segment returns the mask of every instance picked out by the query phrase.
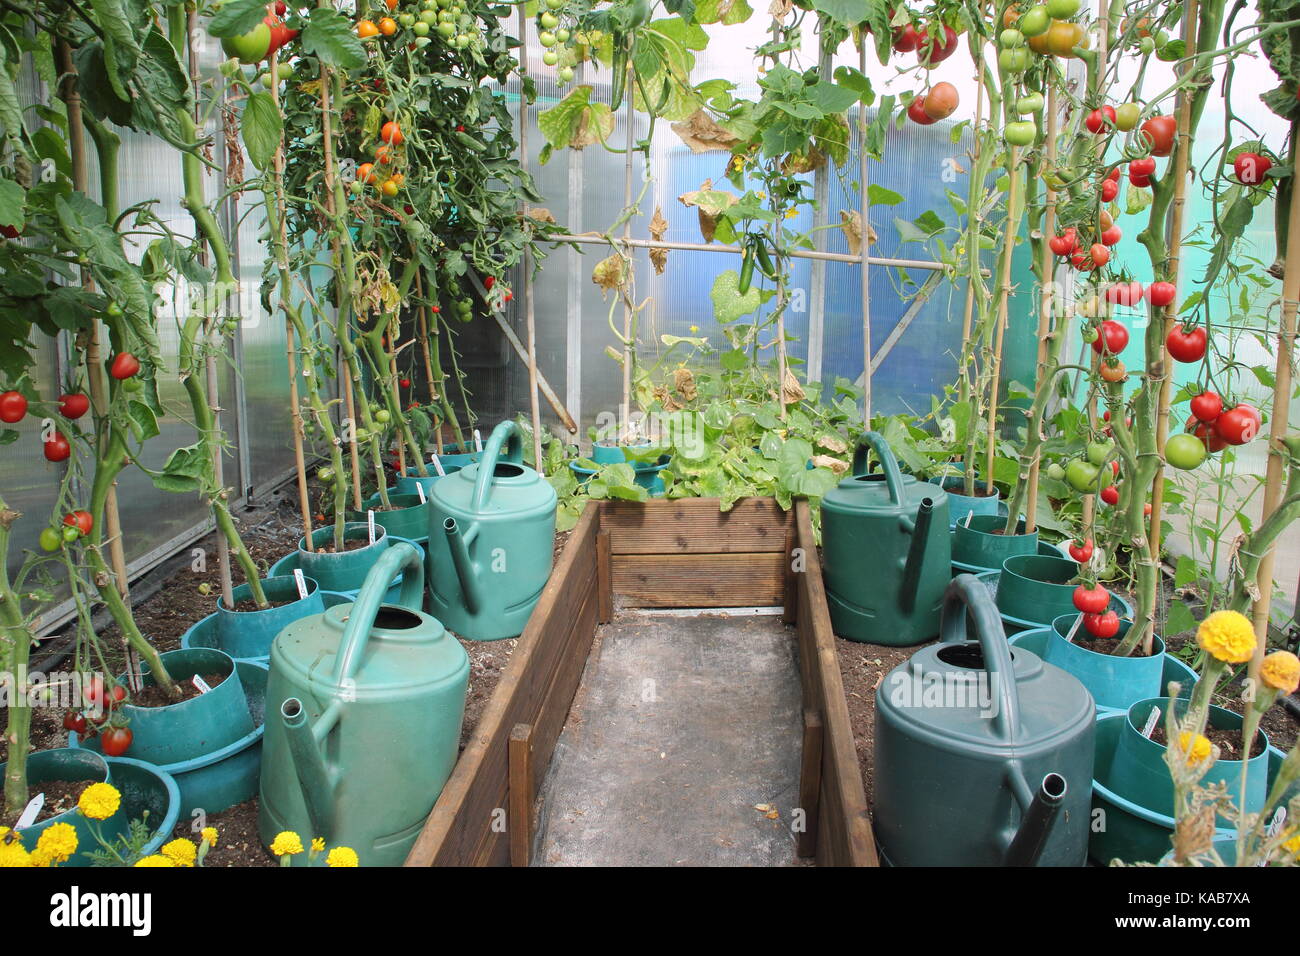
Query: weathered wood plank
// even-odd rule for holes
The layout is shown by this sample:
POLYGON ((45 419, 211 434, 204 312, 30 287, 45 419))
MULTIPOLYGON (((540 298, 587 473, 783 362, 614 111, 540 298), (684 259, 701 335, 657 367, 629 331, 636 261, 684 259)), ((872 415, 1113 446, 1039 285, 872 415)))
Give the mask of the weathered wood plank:
POLYGON ((817 848, 818 864, 876 866, 878 861, 870 828, 868 812, 840 670, 808 503, 800 500, 794 508, 799 547, 804 548, 805 571, 800 576, 800 598, 801 666, 813 670, 805 687, 804 707, 820 709, 823 723, 823 758, 817 848))
POLYGON ((773 606, 781 604, 784 596, 784 551, 765 553, 734 553, 642 555, 614 554, 612 558, 612 579, 614 592, 623 606, 640 607, 728 607, 773 606))
POLYGON ((800 782, 800 807, 804 813, 804 830, 797 836, 797 854, 802 857, 815 856, 816 852, 820 815, 819 811, 823 744, 823 723, 819 712, 806 707, 803 711, 803 729, 800 782))
POLYGON ((534 789, 532 743, 532 728, 530 724, 518 723, 511 729, 509 740, 509 793, 508 820, 510 839, 510 856, 512 866, 524 867, 529 866, 533 833, 532 825, 534 789))
POLYGON ((602 528, 610 532, 612 554, 665 554, 774 552, 784 550, 785 530, 792 526, 791 514, 782 511, 772 498, 740 499, 728 512, 721 512, 719 499, 653 499, 644 503, 607 501, 602 506, 602 528))
POLYGON ((597 533, 597 540, 598 608, 597 621, 601 624, 608 623, 613 617, 613 590, 611 576, 611 551, 610 536, 608 530, 602 527, 597 533))

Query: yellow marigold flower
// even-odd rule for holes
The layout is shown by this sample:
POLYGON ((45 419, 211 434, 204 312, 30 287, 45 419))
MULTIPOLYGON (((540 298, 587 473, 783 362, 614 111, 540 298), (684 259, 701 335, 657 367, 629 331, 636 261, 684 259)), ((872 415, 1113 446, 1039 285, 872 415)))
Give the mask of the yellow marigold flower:
POLYGON ((1256 643, 1256 638, 1251 621, 1239 612, 1229 610, 1215 611, 1202 621, 1197 630, 1197 641, 1200 647, 1219 661, 1232 664, 1243 663, 1251 659, 1256 643))
POLYGON ((197 854, 197 847, 192 841, 186 838, 179 838, 164 845, 161 849, 161 854, 171 860, 177 867, 190 867, 194 866, 197 854))
POLYGON ((76 830, 71 824, 61 822, 50 825, 40 835, 35 853, 51 863, 64 863, 77 851, 79 841, 76 830))
POLYGON ((46 851, 41 850, 38 845, 38 848, 32 851, 29 857, 29 866, 35 868, 50 868, 55 865, 52 856, 46 851))
POLYGON ((1294 835, 1282 843, 1282 848, 1294 856, 1300 857, 1300 830, 1292 829, 1294 835))
POLYGON ((339 846, 330 851, 326 860, 328 866, 333 867, 357 867, 359 864, 357 854, 351 848, 343 846, 339 846))
POLYGON ((108 783, 95 783, 82 792, 78 805, 80 810, 85 816, 98 820, 104 820, 115 814, 119 808, 121 795, 117 789, 108 783))
POLYGON ((1295 692, 1300 685, 1300 658, 1288 651, 1279 650, 1267 655, 1262 663, 1259 676, 1265 686, 1287 694, 1295 692))
POLYGON ((318 853, 325 850, 326 845, 325 838, 317 837, 312 840, 311 850, 318 853))
POLYGON ((163 867, 175 867, 174 862, 169 858, 160 854, 153 854, 142 858, 133 865, 138 868, 163 867))
POLYGON ((276 856, 295 855, 303 852, 303 846, 299 835, 292 831, 282 831, 276 837, 271 846, 271 850, 276 856))
POLYGON ((0 868, 13 867, 27 867, 31 866, 30 855, 20 842, 16 839, 11 842, 0 837, 0 868))
POLYGON ((216 847, 218 842, 218 832, 216 828, 211 826, 202 828, 201 833, 202 840, 208 843, 210 847, 216 847))
POLYGON ((1211 753, 1211 742, 1204 736, 1199 734, 1193 735, 1187 731, 1183 731, 1179 737, 1179 750, 1183 753, 1188 755, 1190 763, 1198 763, 1208 758, 1211 753))

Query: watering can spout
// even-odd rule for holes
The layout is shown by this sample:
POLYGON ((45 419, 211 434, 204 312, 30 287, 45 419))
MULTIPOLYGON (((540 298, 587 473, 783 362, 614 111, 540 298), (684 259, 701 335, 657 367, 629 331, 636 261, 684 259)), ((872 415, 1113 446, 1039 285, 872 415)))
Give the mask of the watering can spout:
MULTIPOLYGON (((328 838, 333 831, 334 815, 334 785, 329 771, 321 755, 316 733, 308 719, 305 708, 299 698, 289 697, 283 703, 280 710, 290 755, 316 835, 328 838)), ((335 716, 328 709, 317 725, 333 724, 335 716)))
POLYGON ((1036 865, 1056 820, 1067 790, 1066 780, 1059 773, 1046 773, 1024 814, 1020 826, 1009 846, 1006 855, 1006 866, 1027 867, 1036 865))
POLYGON ((468 544, 463 536, 455 519, 449 516, 443 523, 454 567, 460 583, 465 609, 471 615, 476 614, 481 606, 479 583, 470 557, 468 544))
POLYGON ((915 608, 918 589, 921 581, 921 571, 929 538, 929 532, 933 517, 934 504, 932 499, 926 498, 921 501, 914 522, 906 522, 910 525, 911 540, 902 575, 899 598, 900 606, 904 613, 909 613, 915 608))

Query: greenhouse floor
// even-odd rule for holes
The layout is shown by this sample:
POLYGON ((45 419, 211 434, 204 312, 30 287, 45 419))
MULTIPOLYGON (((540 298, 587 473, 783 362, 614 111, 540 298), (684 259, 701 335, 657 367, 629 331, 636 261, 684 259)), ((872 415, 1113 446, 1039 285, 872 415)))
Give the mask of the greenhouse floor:
POLYGON ((792 810, 799 796, 801 691, 794 636, 778 616, 688 616, 648 612, 618 614, 613 623, 600 627, 578 691, 540 792, 542 811, 534 859, 538 865, 800 865, 791 831, 792 810))

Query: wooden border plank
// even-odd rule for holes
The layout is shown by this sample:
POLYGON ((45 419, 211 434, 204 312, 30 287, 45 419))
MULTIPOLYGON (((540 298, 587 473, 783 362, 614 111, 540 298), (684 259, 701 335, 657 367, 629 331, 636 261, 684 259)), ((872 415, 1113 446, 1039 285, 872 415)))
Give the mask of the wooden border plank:
POLYGON ((648 555, 614 554, 611 559, 613 588, 622 606, 684 608, 775 606, 783 602, 785 557, 783 551, 770 552, 648 555))
POLYGON ((820 712, 806 708, 802 711, 802 725, 803 729, 800 780, 800 807, 804 813, 804 829, 799 834, 797 840, 797 852, 800 857, 811 857, 816 855, 817 839, 819 824, 819 807, 822 782, 823 732, 824 728, 820 712))
POLYGON ((722 512, 719 499, 653 499, 645 503, 608 501, 602 506, 602 527, 610 532, 612 554, 704 554, 774 552, 784 550, 785 529, 792 527, 792 517, 771 498, 739 499, 729 511, 722 512))
POLYGON ((614 603, 613 596, 610 535, 607 529, 602 527, 596 534, 597 549, 598 623, 603 624, 612 620, 614 603))
POLYGON ((533 832, 532 819, 533 815, 534 783, 532 752, 532 725, 519 723, 512 728, 509 739, 509 791, 508 822, 510 838, 510 853, 512 866, 525 867, 529 865, 533 832))

